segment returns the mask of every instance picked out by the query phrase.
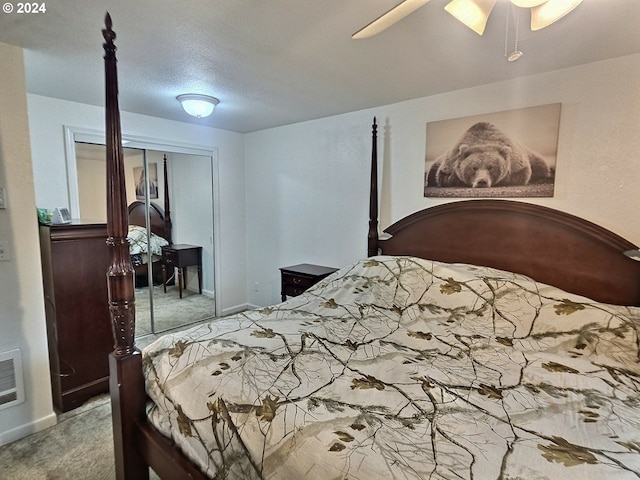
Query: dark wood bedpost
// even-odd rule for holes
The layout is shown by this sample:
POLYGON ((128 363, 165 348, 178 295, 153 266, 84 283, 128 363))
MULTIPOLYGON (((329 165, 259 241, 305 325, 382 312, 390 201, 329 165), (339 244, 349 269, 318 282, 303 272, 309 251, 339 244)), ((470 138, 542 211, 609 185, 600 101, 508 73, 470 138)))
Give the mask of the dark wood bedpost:
POLYGON ((118 96, 117 64, 114 41, 116 36, 112 29, 111 17, 107 12, 103 31, 105 56, 106 124, 107 212, 107 244, 110 250, 111 262, 107 272, 108 297, 114 340, 114 350, 109 359, 113 431, 117 479, 148 479, 148 468, 138 454, 133 442, 135 437, 134 425, 144 414, 145 399, 141 363, 141 355, 134 345, 135 327, 134 270, 130 260, 129 245, 127 238, 128 228, 127 206, 118 96))
POLYGON ((169 188, 168 181, 168 176, 167 157, 165 153, 163 161, 164 181, 164 209, 165 231, 165 239, 172 245, 172 224, 170 210, 169 188))
POLYGON ((378 254, 378 199, 377 160, 377 126, 376 119, 374 116, 372 128, 372 144, 370 197, 369 221, 368 244, 368 256, 374 256, 378 254))

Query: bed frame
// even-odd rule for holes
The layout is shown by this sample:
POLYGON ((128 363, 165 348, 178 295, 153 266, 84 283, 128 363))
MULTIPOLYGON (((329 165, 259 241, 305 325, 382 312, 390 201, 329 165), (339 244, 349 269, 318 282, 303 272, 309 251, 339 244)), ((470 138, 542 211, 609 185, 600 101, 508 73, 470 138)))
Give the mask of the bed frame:
MULTIPOLYGON (((368 254, 412 255, 449 262, 462 262, 495 267, 529 275, 535 279, 600 301, 628 305, 640 305, 640 263, 625 256, 622 252, 638 248, 610 231, 569 214, 536 205, 504 200, 478 200, 449 203, 420 211, 401 220, 386 229, 391 238, 383 240, 378 237, 377 148, 377 125, 373 119, 370 212, 368 239, 368 254)), ((111 19, 107 13, 104 32, 105 44, 107 169, 108 244, 111 252, 111 264, 107 274, 110 310, 116 350, 110 356, 110 383, 116 468, 116 478, 132 480, 148 479, 149 466, 163 479, 205 478, 202 473, 147 422, 145 414, 146 398, 140 352, 135 346, 134 272, 130 260, 127 239, 128 221, 118 98, 116 58, 111 19)))

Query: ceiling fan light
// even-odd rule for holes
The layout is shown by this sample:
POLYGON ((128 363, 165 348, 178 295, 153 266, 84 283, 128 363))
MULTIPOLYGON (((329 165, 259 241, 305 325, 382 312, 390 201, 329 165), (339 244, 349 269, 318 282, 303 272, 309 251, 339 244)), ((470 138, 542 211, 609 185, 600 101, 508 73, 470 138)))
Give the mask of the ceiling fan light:
POLYGON ((548 0, 548 1, 538 6, 531 9, 531 30, 535 31, 546 27, 563 17, 570 12, 580 4, 583 0, 548 0))
POLYGON ((220 102, 218 99, 210 96, 198 94, 184 94, 176 97, 181 104, 186 113, 197 118, 203 118, 212 114, 216 105, 220 102))
POLYGON ((548 0, 511 0, 511 3, 516 6, 523 8, 530 8, 538 6, 546 2, 548 0))
POLYGON ((453 0, 445 6, 445 10, 465 25, 480 35, 483 35, 488 18, 497 0, 453 0))

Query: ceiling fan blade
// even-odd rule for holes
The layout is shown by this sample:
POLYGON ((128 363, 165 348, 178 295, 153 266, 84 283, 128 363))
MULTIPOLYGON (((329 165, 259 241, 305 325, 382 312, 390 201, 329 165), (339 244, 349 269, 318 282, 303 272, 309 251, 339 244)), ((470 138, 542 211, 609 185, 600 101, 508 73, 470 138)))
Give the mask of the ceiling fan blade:
POLYGON ((498 0, 453 0, 445 6, 444 9, 467 27, 473 30, 479 35, 483 35, 489 16, 498 0))
POLYGON ((405 17, 430 1, 431 0, 405 0, 400 3, 358 31, 352 35, 352 39, 361 39, 370 37, 382 32, 405 17))
POLYGON ((548 1, 538 6, 531 9, 531 30, 536 31, 546 27, 563 17, 570 12, 580 4, 583 0, 573 0, 569 1, 565 0, 548 0, 548 1))

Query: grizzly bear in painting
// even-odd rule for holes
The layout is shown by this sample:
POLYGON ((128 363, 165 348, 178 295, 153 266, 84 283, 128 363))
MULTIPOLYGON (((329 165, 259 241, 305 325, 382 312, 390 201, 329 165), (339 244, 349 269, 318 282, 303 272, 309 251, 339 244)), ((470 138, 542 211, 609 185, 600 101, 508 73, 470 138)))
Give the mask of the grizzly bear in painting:
POLYGON ((469 128, 449 151, 437 158, 429 170, 427 181, 428 186, 445 187, 463 187, 484 188, 502 186, 520 186, 532 183, 547 183, 552 181, 553 174, 552 170, 541 156, 510 138, 494 125, 488 122, 479 122, 469 128))

